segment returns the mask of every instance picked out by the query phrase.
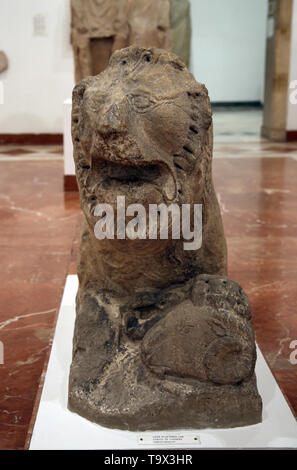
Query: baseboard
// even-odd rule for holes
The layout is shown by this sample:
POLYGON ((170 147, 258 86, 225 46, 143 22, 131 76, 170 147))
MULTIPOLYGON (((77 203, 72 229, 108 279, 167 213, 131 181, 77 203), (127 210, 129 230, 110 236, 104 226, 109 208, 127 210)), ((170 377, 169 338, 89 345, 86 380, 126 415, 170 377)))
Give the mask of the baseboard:
POLYGON ((218 102, 212 101, 211 104, 212 108, 252 108, 263 109, 263 104, 259 101, 242 101, 228 102, 230 101, 222 102, 218 102))
POLYGON ((78 187, 76 177, 75 175, 64 175, 64 191, 67 192, 76 192, 78 191, 78 187))
POLYGON ((22 134, 0 134, 0 144, 4 145, 8 144, 27 145, 63 145, 63 134, 46 134, 48 133, 34 134, 24 133, 22 134))
POLYGON ((287 142, 297 142, 297 130, 291 130, 286 132, 287 142))

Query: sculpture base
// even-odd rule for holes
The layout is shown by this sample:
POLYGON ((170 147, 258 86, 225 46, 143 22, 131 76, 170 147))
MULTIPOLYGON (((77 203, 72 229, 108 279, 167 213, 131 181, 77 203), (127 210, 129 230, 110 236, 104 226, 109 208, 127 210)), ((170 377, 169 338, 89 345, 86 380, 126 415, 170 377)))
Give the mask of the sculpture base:
POLYGON ((139 354, 133 356, 129 354, 124 357, 116 357, 111 366, 112 372, 109 370, 99 378, 94 375, 92 382, 96 384, 92 390, 76 385, 69 392, 68 408, 93 422, 107 427, 133 431, 158 430, 185 428, 197 429, 210 428, 230 428, 255 424, 261 422, 262 414, 262 401, 257 391, 255 376, 248 382, 237 385, 217 385, 182 379, 178 382, 176 378, 160 380, 147 371, 139 359, 139 354), (121 370, 117 367, 121 363, 121 370), (137 374, 132 373, 137 370, 137 374))
POLYGON ((145 299, 150 307, 139 307, 139 300, 133 300, 137 306, 133 309, 130 304, 125 304, 120 315, 117 300, 93 290, 78 295, 76 323, 73 342, 73 358, 69 379, 69 409, 94 422, 109 427, 133 431, 158 430, 184 428, 230 428, 260 423, 262 416, 262 400, 258 393, 254 369, 256 350, 249 318, 250 312, 247 298, 238 284, 222 276, 200 275, 181 286, 157 292, 141 294, 141 299, 145 299), (172 306, 169 299, 175 295, 176 304, 172 306), (165 311, 157 308, 161 303, 165 311))
MULTIPOLYGON (((254 425, 230 429, 208 429, 195 431, 196 441, 192 437, 192 432, 182 430, 169 432, 137 433, 112 429, 95 424, 75 413, 70 412, 67 406, 69 368, 72 360, 72 341, 75 316, 75 297, 78 283, 77 276, 71 275, 67 279, 46 374, 42 393, 33 430, 28 430, 32 436, 30 446, 31 450, 75 449, 160 449, 159 441, 153 442, 153 436, 178 437, 182 436, 188 441, 183 444, 179 441, 170 445, 171 449, 226 448, 280 448, 297 447, 297 424, 291 411, 259 349, 256 370, 257 381, 259 392, 263 400, 263 422, 254 425)), ((168 444, 163 446, 168 448, 168 444)))

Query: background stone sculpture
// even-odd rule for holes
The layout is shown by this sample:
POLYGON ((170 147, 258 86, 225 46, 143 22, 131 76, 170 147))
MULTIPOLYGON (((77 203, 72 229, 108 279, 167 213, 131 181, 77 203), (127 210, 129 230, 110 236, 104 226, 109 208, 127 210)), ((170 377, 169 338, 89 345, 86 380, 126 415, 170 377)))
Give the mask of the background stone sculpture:
POLYGON ((84 216, 78 264, 79 286, 72 362, 69 383, 69 408, 87 418, 105 426, 134 430, 179 428, 184 427, 228 427, 252 424, 260 422, 262 404, 257 389, 254 371, 256 356, 249 301, 241 287, 226 277, 226 247, 219 207, 213 187, 211 171, 212 149, 212 118, 207 89, 195 80, 178 57, 163 50, 131 47, 114 53, 107 69, 98 76, 85 78, 73 90, 72 132, 77 177, 84 216), (146 208, 152 203, 203 204, 203 246, 197 251, 184 251, 182 240, 161 240, 97 239, 94 234, 95 222, 94 209, 98 202, 111 204, 116 211, 117 195, 125 195, 127 204, 140 203, 146 208))
POLYGON ((171 35, 172 39, 173 51, 180 55, 188 66, 189 60, 191 30, 189 0, 80 0, 71 0, 71 38, 73 47, 75 63, 75 76, 76 82, 90 75, 96 75, 106 68, 111 55, 114 51, 133 44, 142 47, 155 47, 169 50, 171 46, 171 35))
POLYGON ((174 53, 182 59, 185 64, 189 67, 190 59, 191 35, 191 25, 190 8, 190 4, 189 0, 170 0, 170 18, 171 40, 171 48, 174 53))
POLYGON ((170 38, 169 9, 169 0, 71 0, 71 37, 74 53, 76 82, 90 75, 96 75, 106 68, 112 52, 125 47, 133 43, 139 46, 151 46, 169 49, 171 45, 170 38))
POLYGON ((4 51, 0 51, 0 73, 4 71, 8 68, 8 60, 6 55, 4 51))

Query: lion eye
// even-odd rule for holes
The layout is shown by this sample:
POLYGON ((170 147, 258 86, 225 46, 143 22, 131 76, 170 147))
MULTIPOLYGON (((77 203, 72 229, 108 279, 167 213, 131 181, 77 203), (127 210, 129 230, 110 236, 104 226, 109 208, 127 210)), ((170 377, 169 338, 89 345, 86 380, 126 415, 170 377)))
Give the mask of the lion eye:
POLYGON ((153 103, 148 95, 134 95, 131 97, 134 107, 140 110, 143 110, 150 107, 153 103))

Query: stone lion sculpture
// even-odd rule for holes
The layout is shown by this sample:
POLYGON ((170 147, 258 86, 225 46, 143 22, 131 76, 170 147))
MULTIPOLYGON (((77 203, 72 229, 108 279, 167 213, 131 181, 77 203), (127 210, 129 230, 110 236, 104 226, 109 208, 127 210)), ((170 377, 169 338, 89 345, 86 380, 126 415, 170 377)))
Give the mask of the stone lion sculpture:
POLYGON ((105 426, 131 430, 151 430, 175 428, 234 427, 261 422, 262 402, 257 390, 254 371, 256 354, 249 301, 241 286, 226 277, 226 246, 220 212, 212 181, 212 118, 207 89, 195 80, 177 56, 164 50, 130 47, 114 53, 106 70, 99 75, 82 80, 73 90, 72 132, 76 170, 84 219, 82 227, 78 265, 79 287, 77 298, 77 312, 73 344, 73 355, 69 383, 69 408, 90 420, 105 426), (126 204, 139 203, 146 208, 151 204, 202 204, 203 232, 201 249, 184 251, 182 239, 97 239, 94 232, 97 219, 94 209, 99 202, 111 205, 117 214, 117 196, 125 196, 126 204))

